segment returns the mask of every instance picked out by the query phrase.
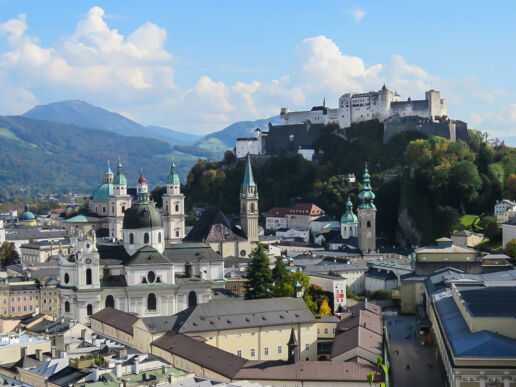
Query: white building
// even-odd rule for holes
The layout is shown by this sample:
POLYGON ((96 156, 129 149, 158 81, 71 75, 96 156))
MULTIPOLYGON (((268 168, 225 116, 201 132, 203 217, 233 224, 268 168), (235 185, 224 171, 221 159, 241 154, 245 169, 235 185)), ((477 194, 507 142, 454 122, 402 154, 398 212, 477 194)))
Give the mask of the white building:
MULTIPOLYGON (((109 237, 114 240, 121 240, 126 237, 122 234, 124 215, 138 199, 129 194, 126 178, 122 172, 122 165, 119 159, 116 174, 112 172, 108 164, 102 183, 95 190, 88 204, 90 212, 96 214, 99 218, 90 220, 80 215, 69 220, 72 221, 77 218, 85 218, 86 222, 81 227, 92 225, 96 228, 104 228, 107 224, 109 228, 109 237)), ((172 161, 171 169, 167 178, 167 189, 163 197, 163 207, 160 215, 164 225, 162 244, 179 242, 185 237, 184 208, 184 196, 180 191, 180 181, 175 169, 175 165, 172 161)), ((142 171, 138 180, 137 190, 143 190, 149 192, 146 180, 142 171)), ((150 233, 151 237, 158 236, 150 233)))
POLYGON ((258 128, 254 130, 255 137, 237 138, 235 146, 235 153, 237 158, 241 158, 245 157, 249 154, 250 155, 261 155, 263 152, 263 135, 261 130, 258 128))
POLYGON ((292 228, 288 229, 289 228, 283 228, 285 229, 280 229, 276 230, 276 236, 279 236, 286 239, 291 238, 299 238, 303 240, 305 242, 309 242, 310 238, 310 230, 306 229, 296 229, 292 228))
POLYGON ((287 220, 286 216, 290 209, 281 207, 273 207, 267 212, 266 217, 266 230, 275 230, 287 228, 287 220))
POLYGON ((375 291, 384 290, 386 291, 394 289, 398 287, 398 280, 396 276, 392 271, 376 268, 371 267, 365 275, 365 289, 366 293, 374 293, 375 291))
POLYGON ((211 280, 223 280, 223 259, 206 244, 191 244, 186 247, 180 244, 171 245, 165 249, 165 231, 161 214, 148 200, 146 185, 140 178, 138 201, 125 211, 122 224, 123 242, 97 244, 93 229, 86 236, 82 231, 71 237, 71 246, 68 254, 61 255, 59 264, 61 297, 61 316, 85 323, 89 321, 89 316, 106 307, 111 307, 143 316, 158 316, 171 315, 196 304, 211 300, 211 288, 217 286, 211 280), (183 273, 183 278, 176 278, 177 271, 183 273))
POLYGON ((394 115, 405 116, 417 116, 434 120, 446 115, 446 100, 441 98, 439 91, 431 90, 425 92, 425 100, 410 100, 402 101, 399 95, 387 89, 384 85, 380 91, 364 93, 346 93, 339 98, 339 107, 334 109, 327 107, 324 101, 323 106, 315 106, 309 111, 301 111, 289 112, 287 108, 281 108, 280 115, 283 125, 301 124, 306 122, 326 124, 338 124, 340 128, 350 127, 352 123, 369 120, 377 119, 382 122, 394 115))
POLYGON ((5 235, 5 231, 3 223, 3 220, 0 219, 0 246, 6 240, 5 235))
POLYGON ((347 279, 339 276, 335 276, 326 274, 314 274, 309 274, 310 284, 316 285, 320 287, 325 291, 332 292, 334 295, 334 308, 333 312, 337 312, 346 309, 346 295, 347 279))
POLYGON ((498 223, 501 223, 509 221, 512 218, 516 216, 516 202, 506 199, 500 201, 496 201, 494 208, 494 214, 498 223))
POLYGON ((503 243, 502 247, 505 248, 508 242, 513 239, 516 239, 516 218, 514 218, 509 221, 505 223, 502 224, 502 243, 503 243))

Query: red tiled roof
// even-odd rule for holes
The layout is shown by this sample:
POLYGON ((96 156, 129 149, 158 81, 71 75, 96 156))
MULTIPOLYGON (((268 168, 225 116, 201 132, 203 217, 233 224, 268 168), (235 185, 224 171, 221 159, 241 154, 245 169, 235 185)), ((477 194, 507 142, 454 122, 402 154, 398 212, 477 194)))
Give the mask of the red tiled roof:
POLYGON ((284 217, 289 213, 290 209, 291 208, 279 207, 273 207, 267 212, 266 217, 279 217, 283 218, 284 217))
POLYGON ((90 316, 90 319, 93 319, 105 324, 111 326, 124 332, 133 335, 133 325, 139 318, 134 314, 125 312, 109 307, 108 307, 90 316))

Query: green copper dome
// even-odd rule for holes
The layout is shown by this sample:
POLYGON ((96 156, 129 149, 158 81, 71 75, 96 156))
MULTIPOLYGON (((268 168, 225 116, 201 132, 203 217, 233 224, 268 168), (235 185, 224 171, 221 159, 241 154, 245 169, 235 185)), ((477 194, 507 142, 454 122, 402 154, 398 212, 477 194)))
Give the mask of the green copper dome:
POLYGON ((167 178, 167 184, 179 185, 180 184, 180 180, 178 175, 175 170, 175 164, 173 161, 172 163, 169 174, 167 178))
POLYGON ((127 185, 127 180, 125 176, 123 175, 122 170, 122 165, 120 161, 121 160, 119 160, 117 168, 117 172, 114 178, 113 184, 118 185, 127 185))
POLYGON ((94 192, 92 200, 97 201, 108 201, 109 197, 109 196, 113 195, 113 184, 103 183, 96 188, 94 192))
POLYGON ((142 203, 137 203, 130 207, 125 213, 123 221, 123 229, 135 229, 148 228, 152 229, 163 228, 163 223, 159 211, 152 205, 146 202, 142 203))
POLYGON ((36 220, 35 219, 35 215, 31 212, 29 210, 29 205, 26 201, 24 208, 24 212, 20 215, 19 220, 24 221, 36 220))
POLYGON ((358 223, 358 219, 356 215, 353 212, 353 206, 351 201, 349 197, 348 196, 348 200, 346 204, 346 212, 342 215, 341 220, 341 224, 346 223, 358 223))

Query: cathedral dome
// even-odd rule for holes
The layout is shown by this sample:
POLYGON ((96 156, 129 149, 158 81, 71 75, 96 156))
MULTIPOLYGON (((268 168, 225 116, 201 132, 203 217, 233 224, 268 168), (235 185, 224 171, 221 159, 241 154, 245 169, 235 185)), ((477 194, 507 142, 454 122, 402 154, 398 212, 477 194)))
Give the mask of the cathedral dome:
POLYGON ((20 215, 19 220, 22 221, 28 221, 35 220, 35 215, 31 212, 29 210, 28 204, 26 204, 25 207, 25 211, 20 215))
POLYGON ((125 213, 123 221, 123 229, 139 229, 148 228, 152 229, 163 228, 163 223, 159 211, 152 205, 148 203, 137 203, 128 209, 125 213))
POLYGON ((103 183, 96 188, 94 192, 92 200, 97 201, 108 201, 109 197, 109 196, 113 195, 113 184, 107 183, 103 183))

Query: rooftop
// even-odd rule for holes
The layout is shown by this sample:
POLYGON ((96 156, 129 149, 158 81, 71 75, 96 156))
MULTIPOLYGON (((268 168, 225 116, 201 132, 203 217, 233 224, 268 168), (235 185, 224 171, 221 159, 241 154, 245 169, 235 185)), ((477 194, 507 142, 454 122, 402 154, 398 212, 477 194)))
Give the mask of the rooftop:
POLYGON ((107 307, 89 317, 93 319, 105 324, 116 328, 124 332, 132 335, 133 331, 133 325, 139 318, 134 314, 121 311, 110 307, 107 307))
MULTIPOLYGON (((466 308, 473 317, 509 317, 516 318, 516 287, 510 286, 497 286, 468 288, 462 289, 460 285, 457 287, 459 295, 463 301, 466 308)), ((514 322, 516 328, 516 320, 514 322)))

